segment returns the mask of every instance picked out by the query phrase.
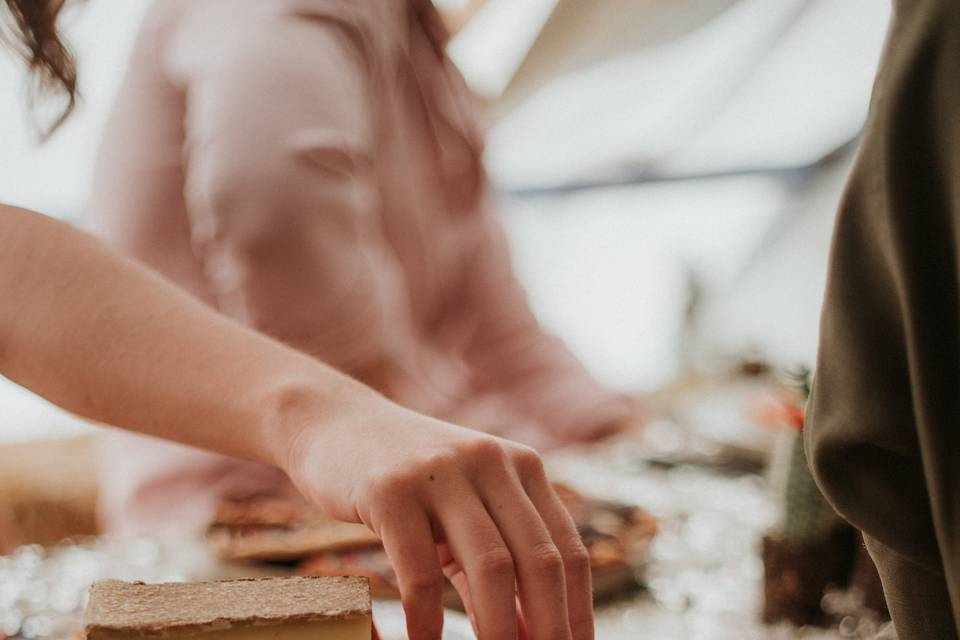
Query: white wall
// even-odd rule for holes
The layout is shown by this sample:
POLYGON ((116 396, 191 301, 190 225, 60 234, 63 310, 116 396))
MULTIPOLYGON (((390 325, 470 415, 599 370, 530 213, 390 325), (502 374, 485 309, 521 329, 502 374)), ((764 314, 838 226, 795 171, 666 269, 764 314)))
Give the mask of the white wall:
MULTIPOLYGON (((100 128, 107 114, 112 96, 123 72, 127 53, 148 0, 91 0, 79 12, 72 10, 66 17, 66 29, 80 57, 83 100, 74 118, 45 145, 37 145, 35 131, 30 125, 24 96, 25 74, 20 61, 5 50, 0 51, 0 201, 30 208, 52 215, 75 219, 85 196, 100 128)), ((87 429, 83 423, 0 377, 0 442, 78 433, 87 429)))
MULTIPOLYGON (((798 198, 776 181, 753 179, 592 191, 573 196, 505 201, 506 220, 519 273, 539 314, 603 380, 623 388, 654 387, 678 373, 688 270, 697 271, 712 289, 701 338, 709 350, 736 354, 754 345, 783 361, 812 360, 830 224, 843 175, 824 181, 822 191, 798 198), (786 213, 793 215, 784 233, 766 248, 768 226, 786 213)), ((711 66, 711 85, 691 80, 693 67, 711 62, 710 53, 748 45, 748 38, 763 38, 756 16, 776 17, 787 6, 779 0, 742 0, 720 22, 686 36, 686 44, 671 43, 673 54, 642 51, 578 73, 541 92, 499 125, 492 138, 491 170, 503 183, 513 186, 576 177, 591 169, 594 177, 658 162, 665 169, 711 168, 780 159, 791 163, 857 128, 863 112, 890 7, 872 0, 816 0, 777 50, 759 60, 740 91, 705 95, 703 87, 726 86, 711 66), (685 80, 699 91, 679 98, 685 80), (685 126, 680 117, 692 113, 697 117, 685 126), (693 131, 696 135, 668 135, 670 131, 693 131)), ((24 109, 21 67, 9 56, 0 56, 0 199, 74 220, 84 198, 98 135, 147 0, 93 0, 67 22, 81 60, 83 105, 73 120, 46 146, 35 146, 24 109)), ((529 26, 543 20, 555 0, 491 0, 490 6, 453 46, 454 55, 477 86, 494 93, 504 86, 518 55, 532 38, 529 26)), ((0 378, 0 441, 75 430, 78 423, 0 378)))
POLYGON ((38 145, 27 114, 24 90, 26 86, 24 71, 19 59, 4 51, 0 58, 0 200, 60 216, 74 216, 85 195, 100 129, 125 66, 126 57, 148 0, 93 0, 85 3, 71 3, 76 6, 65 17, 65 30, 79 55, 81 74, 82 103, 75 116, 45 145, 38 145))

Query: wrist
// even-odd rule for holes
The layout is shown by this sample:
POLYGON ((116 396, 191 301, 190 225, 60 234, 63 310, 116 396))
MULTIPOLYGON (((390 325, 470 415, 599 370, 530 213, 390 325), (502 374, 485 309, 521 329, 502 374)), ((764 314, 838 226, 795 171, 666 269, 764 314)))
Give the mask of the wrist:
POLYGON ((320 475, 339 469, 334 475, 349 474, 350 452, 358 452, 352 444, 362 435, 364 425, 377 420, 372 416, 389 411, 393 404, 368 387, 346 376, 336 375, 317 380, 290 380, 274 385, 263 404, 260 430, 266 462, 280 468, 307 498, 338 513, 344 508, 339 495, 321 495, 321 489, 332 489, 342 477, 321 479, 320 475))
POLYGON ((354 411, 353 406, 362 401, 358 396, 363 395, 364 387, 347 378, 340 380, 315 381, 303 379, 292 379, 274 383, 259 403, 260 413, 258 421, 259 440, 265 461, 290 474, 299 464, 298 456, 306 436, 314 437, 332 431, 354 411))

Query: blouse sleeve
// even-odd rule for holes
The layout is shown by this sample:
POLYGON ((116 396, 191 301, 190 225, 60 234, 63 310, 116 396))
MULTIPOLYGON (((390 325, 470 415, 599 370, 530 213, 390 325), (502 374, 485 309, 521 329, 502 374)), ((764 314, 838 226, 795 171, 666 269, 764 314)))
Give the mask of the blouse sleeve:
POLYGON ((199 7, 172 40, 167 62, 175 81, 183 85, 186 104, 185 135, 186 197, 195 252, 199 254, 218 305, 227 314, 348 371, 372 361, 380 349, 383 328, 375 268, 369 248, 377 192, 372 172, 373 134, 365 57, 348 26, 332 18, 283 14, 264 4, 262 12, 247 8, 232 16, 221 10, 205 13, 199 7))

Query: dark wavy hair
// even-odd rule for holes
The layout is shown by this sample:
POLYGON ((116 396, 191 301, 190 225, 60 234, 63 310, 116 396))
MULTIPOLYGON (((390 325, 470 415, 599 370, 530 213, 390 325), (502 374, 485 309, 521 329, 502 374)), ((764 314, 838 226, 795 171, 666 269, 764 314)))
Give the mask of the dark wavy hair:
POLYGON ((30 96, 31 107, 35 107, 39 99, 57 97, 65 100, 65 104, 47 125, 42 128, 40 134, 42 139, 49 137, 69 116, 76 106, 78 93, 75 59, 58 32, 57 22, 66 0, 4 0, 8 14, 2 22, 4 40, 24 58, 33 80, 30 96))

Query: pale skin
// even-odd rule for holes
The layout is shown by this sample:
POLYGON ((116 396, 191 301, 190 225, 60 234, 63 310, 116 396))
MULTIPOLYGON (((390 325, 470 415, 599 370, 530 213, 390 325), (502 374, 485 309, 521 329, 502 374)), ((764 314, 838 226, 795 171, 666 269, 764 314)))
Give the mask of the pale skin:
POLYGON ((573 524, 547 480, 540 457, 529 448, 406 410, 334 369, 217 314, 145 268, 116 255, 88 235, 37 213, 0 205, 0 373, 78 415, 123 428, 276 466, 285 471, 302 493, 339 519, 363 523, 380 535, 396 569, 411 640, 439 639, 443 621, 441 594, 445 573, 465 598, 480 640, 516 639, 521 625, 534 640, 589 640, 594 636, 589 560, 573 524))

